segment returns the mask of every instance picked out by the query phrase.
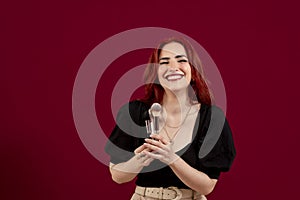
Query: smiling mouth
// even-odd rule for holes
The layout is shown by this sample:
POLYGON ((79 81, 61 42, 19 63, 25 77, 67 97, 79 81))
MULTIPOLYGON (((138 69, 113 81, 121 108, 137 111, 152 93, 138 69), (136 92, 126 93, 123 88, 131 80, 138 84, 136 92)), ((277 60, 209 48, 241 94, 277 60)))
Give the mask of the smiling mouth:
POLYGON ((177 74, 172 74, 174 75, 169 75, 165 77, 168 81, 174 81, 179 80, 185 75, 177 74))

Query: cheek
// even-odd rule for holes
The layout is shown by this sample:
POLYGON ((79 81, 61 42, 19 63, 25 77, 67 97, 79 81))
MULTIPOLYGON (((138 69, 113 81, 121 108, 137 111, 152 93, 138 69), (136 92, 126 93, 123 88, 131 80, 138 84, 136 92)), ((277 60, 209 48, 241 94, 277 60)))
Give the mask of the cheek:
POLYGON ((162 75, 166 72, 167 68, 162 66, 160 66, 157 71, 158 76, 164 76, 162 75))
POLYGON ((182 70, 187 74, 185 75, 191 76, 191 69, 190 65, 184 65, 183 67, 182 65, 182 70))
POLYGON ((188 82, 190 82, 192 77, 191 71, 191 67, 189 65, 184 67, 186 68, 184 70, 186 74, 186 78, 188 82))
POLYGON ((160 80, 160 83, 163 78, 165 71, 163 68, 164 67, 159 67, 157 71, 157 75, 159 82, 160 80))

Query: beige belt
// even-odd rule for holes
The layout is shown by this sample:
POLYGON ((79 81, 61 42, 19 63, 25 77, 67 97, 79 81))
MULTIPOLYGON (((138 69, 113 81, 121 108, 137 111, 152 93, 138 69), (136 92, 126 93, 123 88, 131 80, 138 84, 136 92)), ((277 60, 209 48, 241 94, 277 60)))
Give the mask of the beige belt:
POLYGON ((161 188, 149 187, 144 187, 136 186, 135 193, 136 193, 145 197, 149 197, 154 198, 165 200, 178 200, 182 198, 193 198, 197 197, 195 196, 200 194, 190 189, 179 189, 176 187, 171 187, 165 188, 159 187, 161 188))

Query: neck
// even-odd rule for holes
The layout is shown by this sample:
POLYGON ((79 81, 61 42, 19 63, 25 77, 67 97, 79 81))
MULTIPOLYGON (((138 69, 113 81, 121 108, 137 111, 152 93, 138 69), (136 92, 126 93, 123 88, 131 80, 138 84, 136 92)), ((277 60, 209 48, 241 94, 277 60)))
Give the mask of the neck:
POLYGON ((172 113, 174 114, 182 112, 182 110, 187 109, 185 108, 190 107, 190 101, 187 90, 175 93, 172 91, 170 91, 166 90, 163 98, 163 102, 162 102, 168 113, 172 113))

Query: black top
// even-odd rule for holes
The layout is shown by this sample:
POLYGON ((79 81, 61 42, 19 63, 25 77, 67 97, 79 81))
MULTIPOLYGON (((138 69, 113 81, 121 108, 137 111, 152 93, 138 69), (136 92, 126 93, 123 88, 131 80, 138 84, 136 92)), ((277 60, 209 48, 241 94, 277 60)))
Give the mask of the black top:
MULTIPOLYGON (((221 172, 228 171, 234 159, 236 153, 232 137, 231 130, 223 113, 218 107, 201 104, 201 107, 197 117, 193 132, 193 138, 192 142, 176 153, 186 162, 191 166, 200 171, 205 173, 211 178, 218 179, 221 172)), ((141 101, 134 101, 123 106, 120 110, 117 117, 117 123, 109 138, 105 148, 105 151, 110 155, 112 163, 117 164, 121 162, 125 162, 133 156, 134 156, 134 150, 145 142, 144 140, 147 136, 145 125, 146 116, 150 107, 141 101)), ((145 187, 166 187, 175 186, 179 188, 188 188, 173 172, 171 168, 158 160, 154 160, 148 167, 144 167, 141 173, 138 174, 136 182, 137 185, 145 187)))

